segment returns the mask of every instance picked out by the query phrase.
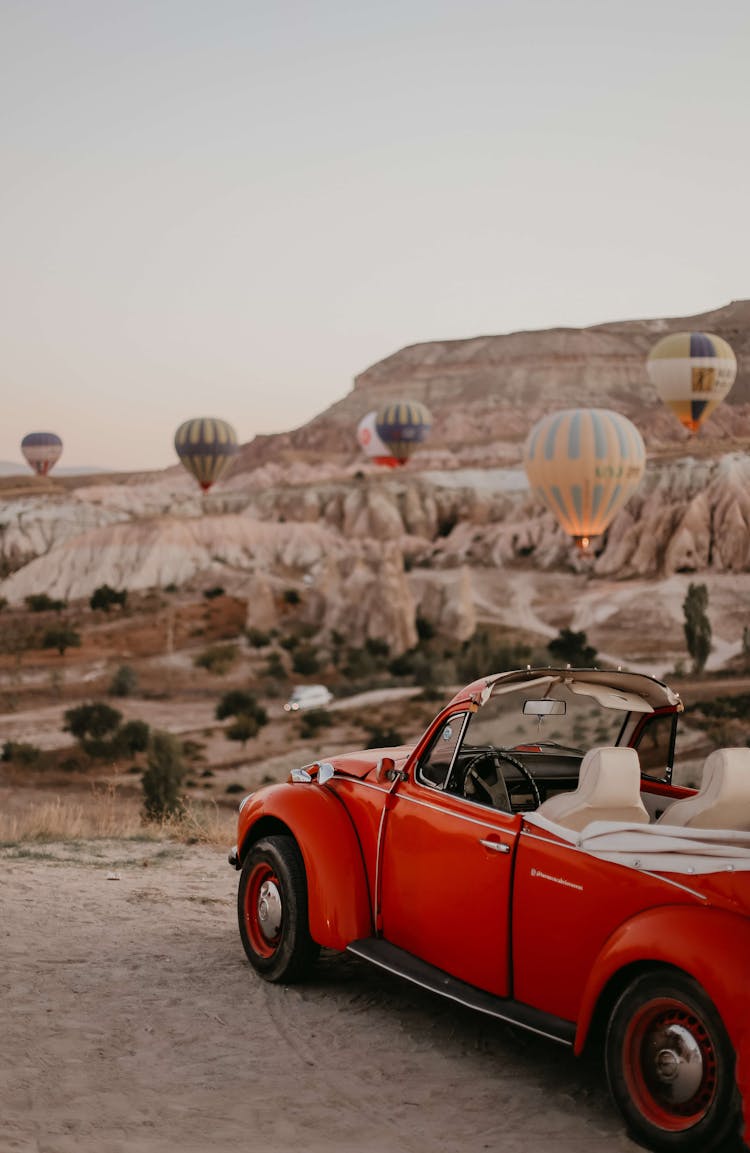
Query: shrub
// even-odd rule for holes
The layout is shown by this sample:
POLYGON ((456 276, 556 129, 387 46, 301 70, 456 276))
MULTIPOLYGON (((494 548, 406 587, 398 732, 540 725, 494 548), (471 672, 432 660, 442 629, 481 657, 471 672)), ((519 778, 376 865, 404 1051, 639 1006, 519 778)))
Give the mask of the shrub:
POLYGON ((28 595, 24 598, 27 606, 32 612, 41 612, 53 610, 60 612, 65 606, 65 601, 51 598, 46 593, 28 595))
POLYGON ((595 649, 587 643, 587 637, 585 631, 575 632, 568 628, 564 628, 559 631, 558 636, 547 644, 547 651, 554 660, 576 667, 586 667, 591 665, 595 662, 597 654, 595 649))
POLYGON ((237 794, 246 792, 246 787, 239 783, 235 782, 226 786, 225 792, 228 794, 237 794))
POLYGON ((89 603, 92 610, 101 610, 107 613, 113 605, 119 605, 124 608, 127 600, 127 590, 119 591, 112 589, 109 585, 105 584, 96 588, 90 598, 89 603))
POLYGON ((328 711, 322 708, 320 709, 312 709, 304 713, 301 719, 300 730, 300 734, 304 739, 308 739, 316 735, 320 729, 333 725, 333 719, 328 711))
POLYGON ((118 750, 129 754, 133 754, 145 751, 148 747, 150 732, 149 724, 141 720, 131 720, 122 725, 116 732, 115 739, 118 750))
POLYGON ((180 792, 185 773, 185 769, 180 742, 171 734, 157 729, 152 733, 149 743, 147 766, 142 778, 142 784, 144 800, 144 814, 147 820, 162 820, 167 817, 181 814, 184 808, 180 792))
POLYGON ((262 648, 268 646, 271 642, 270 634, 260 629, 253 627, 249 627, 246 632, 248 643, 255 648, 262 648))
POLYGON ((255 737, 260 729, 260 725, 258 721, 255 717, 241 713, 236 719, 226 730, 226 734, 229 739, 241 742, 244 748, 246 741, 255 737))
POLYGON ((121 664, 114 674, 110 683, 109 690, 110 695, 121 697, 126 697, 132 695, 135 691, 137 687, 138 679, 136 672, 131 666, 121 664))
POLYGON ((214 586, 203 591, 204 598, 211 600, 225 595, 225 589, 221 586, 214 586))
POLYGON ((267 723, 267 714, 265 709, 259 705, 254 695, 244 690, 237 689, 229 691, 222 696, 216 707, 215 714, 217 720, 223 720, 229 717, 248 716, 257 721, 259 727, 267 723))
POLYGON ((279 680, 286 680, 287 674, 283 662, 279 653, 274 650, 269 656, 266 666, 265 673, 267 677, 279 680))
POLYGON ((49 628, 43 633, 41 644, 43 648, 56 648, 62 657, 68 647, 81 647, 81 638, 79 633, 70 626, 66 624, 49 628))
POLYGON ((300 604, 301 600, 300 594, 297 590, 289 588, 289 589, 284 590, 282 597, 284 604, 291 606, 296 606, 300 604))
POLYGON ((21 742, 15 742, 9 740, 4 743, 0 760, 7 762, 13 762, 25 766, 30 766, 38 763, 41 757, 42 753, 41 749, 29 743, 21 742))
POLYGON ((88 739, 101 740, 112 735, 119 725, 122 719, 122 713, 103 702, 94 702, 68 709, 64 714, 64 731, 70 732, 85 748, 85 743, 88 739))
POLYGON ((399 746, 404 743, 404 739, 401 733, 394 728, 382 727, 375 727, 369 728, 366 741, 365 748, 369 749, 374 748, 386 748, 399 746))
POLYGON ((292 663, 294 671, 304 676, 315 674, 320 670, 320 663, 317 651, 310 646, 306 645, 301 645, 292 653, 292 663))
POLYGON ((222 644, 209 647, 194 658, 194 666, 203 668, 216 675, 222 675, 230 669, 237 659, 237 646, 233 644, 222 644))

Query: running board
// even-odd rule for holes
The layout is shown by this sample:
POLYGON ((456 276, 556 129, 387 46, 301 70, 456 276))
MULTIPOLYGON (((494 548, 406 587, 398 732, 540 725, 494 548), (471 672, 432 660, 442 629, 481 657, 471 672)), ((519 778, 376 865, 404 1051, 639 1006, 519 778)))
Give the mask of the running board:
POLYGON ((573 1046, 576 1029, 575 1024, 510 999, 500 998, 461 981, 380 938, 371 937, 354 941, 346 947, 348 952, 428 990, 450 999, 472 1009, 535 1033, 562 1044, 573 1046))

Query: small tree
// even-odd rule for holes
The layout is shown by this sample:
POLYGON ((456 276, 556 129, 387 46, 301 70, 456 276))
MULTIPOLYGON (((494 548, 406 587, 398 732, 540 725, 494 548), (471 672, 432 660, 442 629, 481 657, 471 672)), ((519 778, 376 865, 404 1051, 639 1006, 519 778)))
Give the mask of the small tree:
POLYGON ((59 612, 66 606, 64 600, 50 598, 45 592, 40 594, 30 594, 25 597, 25 602, 28 608, 34 612, 41 612, 53 610, 59 612))
POLYGON ((258 720, 254 717, 246 714, 240 714, 231 725, 227 727, 226 732, 227 737, 232 740, 241 742, 244 749, 248 740, 254 738, 258 734, 260 727, 258 720))
POLYGON ((125 723, 116 731, 115 738, 116 745, 120 751, 131 755, 146 750, 149 742, 150 728, 148 724, 141 720, 135 719, 125 723))
POLYGON ((82 742, 89 738, 93 738, 99 740, 112 735, 120 723, 122 716, 120 712, 103 702, 94 702, 68 709, 64 714, 64 731, 70 732, 77 739, 82 742))
POLYGON ((701 672, 704 668, 711 650, 711 640, 712 634, 711 625, 707 614, 708 604, 708 590, 706 584, 698 585, 691 583, 683 603, 684 623, 684 630, 688 651, 693 661, 693 672, 701 672))
POLYGON ((294 652, 292 656, 292 663, 294 671, 303 676, 311 675, 317 673, 320 668, 320 662, 318 656, 317 651, 310 646, 306 645, 300 645, 294 652))
POLYGON ((161 820, 168 816, 179 815, 184 809, 180 791, 185 772, 185 767, 180 742, 171 734, 157 729, 150 736, 147 766, 142 778, 142 785, 144 797, 144 814, 147 820, 161 820))
POLYGON ((547 650, 554 660, 576 667, 586 667, 591 665, 595 662, 597 654, 595 648, 587 644, 587 637, 584 631, 576 632, 568 628, 563 628, 559 632, 557 637, 548 643, 547 650))
POLYGON ((43 648, 56 648, 62 657, 68 647, 81 647, 81 636, 73 627, 67 624, 61 624, 49 628, 43 633, 41 644, 43 648))
POLYGON ((216 675, 222 675, 228 672, 237 659, 237 646, 231 643, 211 646, 196 656, 193 663, 197 667, 203 668, 216 675))
POLYGON ((135 691, 137 687, 138 679, 136 672, 131 666, 121 664, 114 674, 110 683, 109 690, 110 695, 122 697, 126 697, 132 695, 135 691))
POLYGON ((253 718, 257 723, 259 727, 267 723, 267 714, 265 709, 259 705, 254 695, 244 690, 236 689, 228 692, 223 695, 216 707, 215 714, 217 720, 223 720, 229 717, 249 716, 253 718))
POLYGON ((91 596, 89 602, 91 609, 108 612, 113 605, 119 605, 124 608, 127 600, 127 590, 116 591, 106 584, 98 587, 91 596))

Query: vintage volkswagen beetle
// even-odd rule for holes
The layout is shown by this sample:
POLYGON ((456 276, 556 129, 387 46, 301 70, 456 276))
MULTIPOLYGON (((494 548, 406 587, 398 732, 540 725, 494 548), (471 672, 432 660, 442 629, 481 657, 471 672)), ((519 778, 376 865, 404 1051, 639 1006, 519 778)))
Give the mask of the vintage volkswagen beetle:
POLYGON ((655 1150, 710 1153, 740 1130, 748 1142, 750 1105, 750 749, 716 750, 706 760, 704 786, 697 791, 671 782, 681 699, 666 684, 639 674, 588 669, 529 668, 480 679, 456 694, 414 746, 342 754, 293 771, 288 782, 262 788, 241 802, 237 844, 228 859, 241 873, 238 897, 239 928, 246 954, 257 972, 270 981, 298 981, 309 970, 322 946, 351 953, 472 1008, 548 1037, 578 1053, 602 1037, 611 1092, 633 1136, 655 1150))

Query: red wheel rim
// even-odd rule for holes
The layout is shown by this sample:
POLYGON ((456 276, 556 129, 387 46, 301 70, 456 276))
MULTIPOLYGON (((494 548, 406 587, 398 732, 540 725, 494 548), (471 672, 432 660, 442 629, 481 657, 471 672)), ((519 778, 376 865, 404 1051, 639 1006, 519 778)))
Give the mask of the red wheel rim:
POLYGON ((711 1037, 702 1019, 684 1002, 668 997, 658 997, 642 1005, 629 1022, 623 1043, 623 1072, 630 1096, 642 1115, 652 1124, 666 1131, 678 1132, 690 1129, 704 1118, 716 1097, 718 1085, 717 1058, 711 1037))
POLYGON ((248 939, 255 953, 268 959, 274 954, 281 938, 282 907, 280 882, 273 868, 266 862, 258 862, 251 871, 245 891, 243 911, 244 921, 248 939))

